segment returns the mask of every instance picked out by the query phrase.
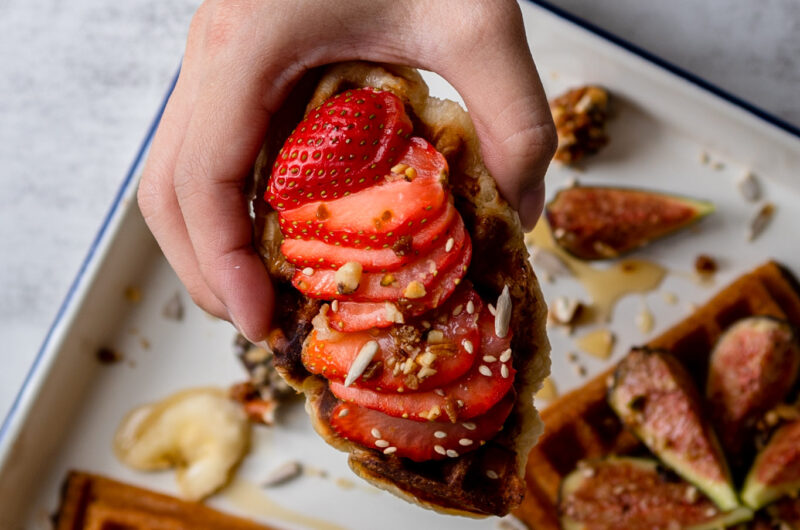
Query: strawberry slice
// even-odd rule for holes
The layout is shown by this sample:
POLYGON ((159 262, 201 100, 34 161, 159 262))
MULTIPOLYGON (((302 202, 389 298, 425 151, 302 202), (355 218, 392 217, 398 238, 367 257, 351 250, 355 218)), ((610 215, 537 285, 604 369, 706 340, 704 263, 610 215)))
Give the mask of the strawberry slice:
POLYGON ((447 457, 454 458, 480 447, 484 441, 491 439, 500 431, 513 406, 515 398, 513 390, 487 412, 464 423, 434 422, 419 422, 390 416, 377 411, 346 403, 340 403, 333 409, 330 419, 330 425, 338 435, 366 447, 377 449, 385 454, 408 458, 417 462, 440 459, 447 457))
POLYGON ((328 243, 368 249, 391 247, 403 237, 417 232, 438 215, 446 205, 448 194, 442 184, 442 175, 447 173, 447 163, 443 156, 425 140, 414 137, 401 160, 415 164, 416 177, 410 180, 387 171, 379 184, 355 194, 350 193, 337 199, 312 202, 281 212, 278 223, 285 238, 300 239, 320 239, 328 243))
POLYGON ((377 302, 421 299, 429 293, 434 292, 433 288, 439 278, 440 271, 445 271, 455 267, 462 278, 465 273, 471 257, 471 243, 467 232, 459 216, 452 235, 452 245, 446 241, 435 248, 429 254, 419 257, 399 270, 386 273, 371 272, 361 273, 357 289, 349 294, 340 293, 337 284, 335 269, 296 270, 292 281, 294 286, 307 296, 329 300, 335 299, 362 302, 377 302))
POLYGON ((449 419, 453 423, 478 416, 485 413, 495 405, 511 388, 515 372, 510 356, 510 335, 502 339, 497 337, 494 330, 494 317, 485 309, 481 314, 479 321, 481 336, 480 348, 475 351, 475 360, 470 370, 462 377, 435 390, 429 391, 394 393, 381 393, 363 388, 347 387, 332 380, 329 384, 330 390, 342 401, 349 402, 393 416, 419 421, 445 421, 449 419))
POLYGON ((348 262, 360 262, 365 272, 384 272, 396 269, 412 261, 432 247, 435 243, 446 241, 448 229, 451 233, 455 227, 457 212, 452 203, 448 203, 443 212, 437 217, 424 225, 420 231, 412 235, 409 248, 391 249, 384 243, 385 248, 370 250, 328 243, 318 240, 285 239, 280 248, 288 261, 299 267, 312 266, 316 268, 338 268, 348 262))
POLYGON ((466 284, 446 304, 429 316, 430 320, 417 319, 404 325, 378 331, 368 330, 349 333, 338 333, 322 328, 325 324, 318 318, 314 319, 316 329, 312 332, 302 355, 302 360, 307 369, 313 373, 322 374, 330 380, 343 383, 351 366, 363 347, 371 341, 377 342, 379 348, 364 371, 351 385, 386 392, 433 389, 459 378, 473 366, 474 352, 480 344, 480 334, 475 317, 482 306, 481 300, 470 285, 466 284), (465 309, 470 301, 473 313, 465 309))
POLYGON ((322 199, 339 197, 371 186, 388 175, 406 146, 412 129, 412 125, 401 100, 390 92, 369 88, 346 91, 331 98, 322 105, 309 112, 285 142, 274 165, 269 185, 264 198, 279 211, 322 199))

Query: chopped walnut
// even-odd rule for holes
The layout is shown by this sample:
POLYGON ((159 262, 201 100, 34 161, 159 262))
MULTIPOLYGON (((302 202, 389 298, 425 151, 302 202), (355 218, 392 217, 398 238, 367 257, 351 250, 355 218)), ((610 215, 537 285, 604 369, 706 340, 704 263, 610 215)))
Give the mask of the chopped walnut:
POLYGON ((584 86, 571 90, 550 102, 550 106, 556 126, 558 137, 558 146, 554 159, 567 164, 576 162, 587 156, 597 152, 608 143, 608 137, 606 131, 606 122, 608 115, 608 102, 609 96, 606 90, 597 86, 584 86))

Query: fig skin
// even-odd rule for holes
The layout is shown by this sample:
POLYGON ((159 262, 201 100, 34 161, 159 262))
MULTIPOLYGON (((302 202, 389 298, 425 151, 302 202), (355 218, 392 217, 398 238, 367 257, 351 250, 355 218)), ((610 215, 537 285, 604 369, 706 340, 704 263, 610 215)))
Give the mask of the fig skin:
POLYGON ((772 436, 767 444, 759 454, 756 459, 746 478, 742 492, 742 500, 751 508, 758 509, 784 496, 796 495, 800 490, 800 419, 796 419, 781 426, 772 436))
POLYGON ((668 352, 643 348, 634 349, 619 363, 609 389, 608 401, 623 423, 666 465, 706 494, 724 511, 732 510, 740 505, 733 487, 727 462, 710 422, 704 416, 702 399, 689 374, 680 362, 668 352))
POLYGON ((688 226, 714 211, 714 206, 709 202, 651 191, 616 187, 584 186, 573 186, 559 191, 545 207, 545 214, 556 243, 566 251, 579 259, 588 260, 599 260, 616 258, 688 226))
POLYGON ((752 512, 745 508, 737 508, 729 512, 720 512, 711 500, 690 484, 661 467, 657 461, 649 458, 608 457, 600 460, 585 462, 562 480, 559 496, 559 510, 562 528, 568 530, 637 529, 672 528, 677 527, 694 530, 709 528, 718 528, 746 521, 752 518, 752 512))
POLYGON ((770 410, 785 400, 794 386, 800 369, 800 352, 794 331, 789 323, 772 317, 758 316, 743 319, 735 323, 720 337, 710 356, 706 393, 713 415, 713 420, 723 446, 733 461, 741 461, 743 452, 751 450, 756 433, 756 424, 770 410))

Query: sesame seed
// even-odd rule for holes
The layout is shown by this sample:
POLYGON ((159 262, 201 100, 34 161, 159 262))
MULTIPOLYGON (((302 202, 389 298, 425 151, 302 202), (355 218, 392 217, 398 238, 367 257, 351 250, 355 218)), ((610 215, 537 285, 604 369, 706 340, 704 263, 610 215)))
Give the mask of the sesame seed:
POLYGON ((475 311, 474 304, 471 299, 467 304, 466 306, 466 310, 468 314, 472 315, 475 311))
POLYGON ((459 456, 458 452, 454 451, 456 450, 449 449, 447 450, 446 451, 446 456, 450 457, 451 458, 455 458, 459 456))
POLYGON ((394 453, 397 451, 397 447, 391 446, 384 449, 383 453, 387 455, 389 455, 394 453))
POLYGON ((434 393, 435 393, 440 396, 444 397, 445 396, 445 392, 441 389, 439 388, 435 389, 434 388, 434 393))
POLYGON ((459 399, 457 399, 456 402, 459 407, 463 407, 464 405, 464 404, 463 400, 459 399))
POLYGON ((331 308, 334 312, 337 311, 338 311, 338 300, 333 300, 333 301, 331 304, 331 308))
POLYGON ((503 352, 499 358, 500 362, 506 362, 511 359, 512 351, 510 348, 503 352))
POLYGON ((307 267, 302 270, 302 273, 307 276, 312 276, 314 273, 314 269, 310 268, 312 267, 307 267))
POLYGON ((375 428, 372 428, 371 430, 371 434, 373 437, 378 439, 381 438, 381 434, 379 430, 375 428))
POLYGON ((474 351, 474 347, 471 341, 467 339, 462 340, 462 345, 466 351, 471 355, 474 351))
POLYGON ((441 439, 446 437, 447 436, 445 432, 441 431, 436 431, 434 434, 435 437, 441 439))
POLYGON ((460 304, 454 308, 452 314, 455 317, 461 314, 461 313, 463 309, 463 305, 460 304))
POLYGON ((492 373, 490 368, 482 364, 479 368, 479 372, 483 375, 488 377, 492 377, 492 373))
POLYGON ((486 472, 486 476, 491 479, 494 480, 500 477, 499 476, 494 470, 487 470, 486 472))
POLYGON ((344 385, 349 386, 357 379, 361 376, 379 349, 378 343, 374 339, 364 344, 350 366, 348 373, 345 379, 344 385))
POLYGON ((346 408, 339 411, 341 412, 338 413, 338 417, 342 418, 347 416, 349 414, 350 410, 346 408))
POLYGON ((469 422, 464 422, 466 423, 462 423, 462 427, 463 427, 468 430, 472 431, 476 429, 477 427, 475 423, 469 422))
POLYGON ((468 446, 473 444, 473 440, 472 440, 468 438, 462 438, 459 440, 459 444, 463 446, 468 446))
POLYGON ((450 252, 453 248, 455 242, 453 237, 451 237, 446 241, 445 250, 446 252, 450 252))
POLYGON ((487 355, 483 357, 483 361, 489 363, 498 361, 497 360, 497 358, 493 356, 489 355, 487 355))
POLYGON ((446 450, 440 445, 435 445, 434 447, 434 451, 439 454, 442 455, 446 455, 446 450))
POLYGON ((509 376, 509 372, 508 367, 506 364, 502 364, 501 367, 500 371, 501 375, 502 378, 506 378, 509 376))
POLYGON ((390 444, 388 441, 381 439, 380 439, 375 442, 376 447, 382 448, 386 448, 390 446, 390 444))

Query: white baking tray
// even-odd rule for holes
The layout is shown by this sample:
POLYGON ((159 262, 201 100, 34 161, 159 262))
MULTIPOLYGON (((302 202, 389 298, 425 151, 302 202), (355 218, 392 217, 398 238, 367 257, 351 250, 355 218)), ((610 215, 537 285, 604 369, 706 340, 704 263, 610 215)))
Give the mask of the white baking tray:
MULTIPOLYGON (((618 337, 612 360, 647 338, 632 322, 644 303, 655 313, 655 334, 686 315, 691 303, 701 302, 730 280, 771 257, 800 272, 800 244, 796 233, 800 224, 800 144, 799 131, 631 47, 567 20, 564 14, 525 1, 522 6, 530 42, 548 93, 552 96, 572 86, 589 82, 603 84, 613 92, 619 108, 610 127, 611 144, 581 172, 554 166, 547 175, 550 194, 574 176, 584 182, 651 188, 711 199, 718 211, 693 230, 655 245, 638 255, 660 262, 671 270, 659 290, 643 296, 629 296, 619 304, 611 327, 618 337), (745 242, 744 232, 757 207, 741 199, 734 182, 746 171, 753 171, 761 180, 766 198, 778 207, 772 226, 754 243, 745 242), (716 257, 722 266, 713 285, 697 284, 689 274, 695 256, 702 252, 716 257), (678 304, 666 303, 663 292, 677 293, 678 304), (702 152, 709 154, 712 164, 700 163, 702 152)), ((111 436, 122 417, 131 408, 187 387, 214 385, 225 387, 245 377, 232 352, 233 329, 227 323, 214 320, 190 305, 190 301, 147 230, 134 200, 138 174, 152 134, 152 128, 9 414, 0 428, 0 529, 43 528, 56 506, 60 486, 68 469, 86 469, 163 492, 177 493, 171 472, 145 474, 124 468, 112 455, 111 436), (162 308, 175 293, 181 293, 188 312, 181 323, 162 317, 162 308), (110 366, 99 365, 94 354, 103 345, 124 353, 124 361, 110 366), (141 300, 135 303, 123 295, 130 286, 141 291, 141 300)), ((275 428, 256 428, 254 448, 239 471, 235 487, 209 500, 212 506, 287 528, 494 528, 498 521, 445 517, 411 506, 362 482, 347 470, 345 456, 329 447, 314 434, 300 405, 287 409, 275 428), (293 458, 328 476, 312 473, 281 487, 260 492, 254 487, 270 470, 293 458)), ((566 352, 576 350, 571 337, 552 332, 554 379, 560 392, 583 382, 564 357, 566 352)), ((560 292, 587 298, 576 281, 561 280, 543 286, 548 299, 560 292)), ((430 75, 432 93, 447 97, 458 97, 446 83, 430 75)), ((606 367, 609 361, 581 358, 590 376, 606 367)))

